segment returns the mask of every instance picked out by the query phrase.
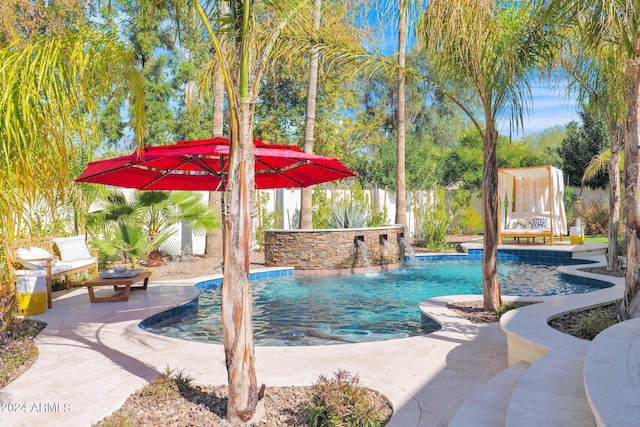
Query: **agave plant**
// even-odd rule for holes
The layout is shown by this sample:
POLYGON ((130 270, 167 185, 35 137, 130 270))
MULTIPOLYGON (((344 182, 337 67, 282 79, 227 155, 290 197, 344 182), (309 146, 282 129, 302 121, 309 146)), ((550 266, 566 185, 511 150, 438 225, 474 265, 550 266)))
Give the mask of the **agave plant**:
POLYGON ((329 226, 332 228, 357 228, 366 227, 369 215, 367 206, 354 200, 340 200, 333 206, 329 226))

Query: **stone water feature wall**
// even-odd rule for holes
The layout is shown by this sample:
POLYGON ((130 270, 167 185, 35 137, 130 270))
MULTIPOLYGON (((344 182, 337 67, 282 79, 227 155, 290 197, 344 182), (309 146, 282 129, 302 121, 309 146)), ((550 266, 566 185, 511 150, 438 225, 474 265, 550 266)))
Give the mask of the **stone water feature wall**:
POLYGON ((290 266, 301 272, 306 271, 335 270, 347 272, 370 268, 379 269, 399 264, 404 254, 404 249, 399 241, 404 235, 404 227, 400 225, 392 225, 380 227, 370 228, 302 230, 264 230, 265 266, 270 267, 290 266))

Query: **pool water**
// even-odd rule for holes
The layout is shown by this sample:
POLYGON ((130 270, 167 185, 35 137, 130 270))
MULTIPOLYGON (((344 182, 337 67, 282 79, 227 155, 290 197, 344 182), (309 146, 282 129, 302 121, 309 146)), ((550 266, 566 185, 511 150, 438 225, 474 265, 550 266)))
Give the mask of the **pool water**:
MULTIPOLYGON (((412 263, 400 269, 377 273, 331 276, 291 276, 252 281, 254 301, 254 337, 256 345, 321 345, 354 342, 374 341, 413 336, 431 332, 438 328, 437 324, 420 312, 419 303, 432 297, 461 294, 482 294, 481 262, 462 260, 412 263)), ((560 277, 554 265, 501 261, 498 268, 499 280, 503 295, 536 296, 583 293, 610 286, 610 283, 593 280, 572 282, 569 277, 560 277)), ((146 330, 163 335, 189 340, 216 343, 222 343, 222 330, 220 312, 220 288, 203 291, 195 305, 183 315, 145 326, 146 330)))

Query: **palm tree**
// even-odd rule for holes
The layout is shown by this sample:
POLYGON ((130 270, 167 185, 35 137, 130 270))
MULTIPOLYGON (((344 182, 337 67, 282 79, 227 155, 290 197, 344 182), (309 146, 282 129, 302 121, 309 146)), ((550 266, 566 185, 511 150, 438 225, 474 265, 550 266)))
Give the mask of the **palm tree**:
MULTIPOLYGON (((159 248, 178 232, 173 226, 177 224, 182 224, 195 234, 204 234, 209 230, 219 225, 218 216, 207 205, 202 202, 200 195, 196 192, 136 191, 131 202, 121 190, 113 190, 106 195, 105 208, 91 214, 98 217, 103 221, 93 221, 107 225, 112 223, 115 227, 115 241, 105 242, 99 247, 107 253, 113 253, 116 248, 124 254, 124 258, 131 259, 135 265, 135 258, 143 258, 155 265, 163 263, 159 248)), ((175 248, 176 253, 180 253, 180 248, 175 248)))
POLYGON ((497 127, 500 120, 506 117, 510 119, 511 126, 522 126, 522 114, 530 100, 530 83, 532 75, 540 63, 543 54, 550 42, 542 36, 544 27, 538 20, 532 2, 513 2, 474 0, 432 0, 422 17, 418 31, 423 44, 423 52, 429 58, 434 74, 432 84, 461 108, 468 116, 482 137, 483 145, 482 203, 483 210, 484 246, 482 275, 485 310, 494 310, 501 305, 501 296, 497 273, 497 246, 498 180, 496 152, 499 133, 497 127), (462 102, 462 96, 472 94, 480 106, 480 112, 462 102))
POLYGON ((406 128, 405 124, 406 114, 406 104, 405 87, 406 79, 405 75, 406 57, 406 47, 408 31, 408 26, 409 0, 399 0, 398 5, 398 59, 397 82, 397 103, 396 120, 397 124, 396 143, 396 207, 395 222, 402 225, 407 228, 406 207, 406 169, 405 164, 406 128))
POLYGON ((24 48, 35 39, 44 34, 51 38, 63 37, 69 28, 86 23, 85 8, 86 2, 82 0, 68 0, 62 5, 57 2, 45 1, 27 3, 22 0, 3 0, 0 4, 0 15, 2 19, 2 26, 0 30, 0 47, 5 47, 12 44, 20 48, 24 48))
MULTIPOLYGON (((225 92, 225 83, 223 78, 221 69, 217 64, 213 64, 213 80, 212 84, 213 94, 212 135, 213 137, 224 135, 224 114, 225 92)), ((205 256, 213 256, 213 254, 223 252, 223 241, 224 241, 222 228, 217 228, 208 232, 205 241, 205 256)), ((223 193, 213 192, 209 192, 209 206, 216 211, 223 213, 223 193)), ((222 2, 219 6, 221 12, 228 13, 226 4, 222 2)))
POLYGON ((620 52, 608 46, 604 46, 594 51, 570 44, 562 64, 570 79, 569 90, 577 92, 579 101, 583 104, 584 108, 602 117, 607 126, 610 142, 610 148, 593 159, 586 169, 582 179, 583 183, 593 177, 601 170, 608 166, 609 180, 609 198, 610 212, 608 236, 607 269, 611 271, 618 271, 617 242, 621 206, 620 193, 620 150, 623 124, 626 111, 626 104, 624 98, 624 72, 621 66, 623 62, 619 56, 620 52))
POLYGON ((295 23, 306 27, 306 31, 314 32, 315 28, 304 18, 312 16, 308 2, 301 0, 272 0, 259 2, 245 1, 185 1, 176 2, 178 9, 187 5, 193 5, 200 18, 210 40, 223 76, 228 103, 230 148, 228 167, 229 174, 224 197, 226 214, 223 221, 224 252, 224 283, 221 290, 222 298, 221 306, 226 364, 229 375, 229 397, 227 407, 227 420, 233 424, 248 424, 260 417, 262 411, 264 387, 258 390, 255 368, 252 322, 252 297, 249 285, 250 247, 252 219, 250 206, 254 181, 254 148, 252 134, 252 122, 255 103, 259 93, 260 82, 270 63, 274 58, 295 53, 295 46, 284 43, 283 32, 295 23), (228 11, 219 13, 221 4, 226 4, 228 11))
MULTIPOLYGON (((309 64, 308 87, 306 110, 304 140, 304 151, 309 154, 313 154, 314 135, 316 111, 316 104, 318 80, 319 60, 319 53, 317 47, 312 47, 309 57, 309 64)), ((312 200, 313 188, 302 188, 301 193, 300 222, 299 229, 309 229, 313 228, 312 215, 312 200)), ((320 25, 322 0, 314 0, 313 14, 312 19, 315 26, 319 29, 320 25)))
POLYGON ((95 119, 100 106, 101 97, 118 91, 129 95, 139 130, 144 116, 142 109, 141 79, 133 61, 134 55, 110 33, 83 27, 54 38, 46 36, 31 40, 24 48, 14 45, 0 49, 0 83, 8 96, 0 97, 0 112, 4 124, 0 129, 0 230, 9 241, 21 233, 37 235, 40 230, 28 229, 45 210, 55 224, 61 201, 65 201, 73 184, 69 178, 81 148, 99 140, 95 119))
POLYGON ((627 254, 627 266, 625 282, 625 290, 620 313, 623 319, 640 317, 640 278, 635 275, 640 247, 640 192, 638 188, 640 176, 640 119, 639 115, 640 101, 640 23, 640 10, 634 0, 599 0, 587 3, 568 0, 552 0, 549 5, 548 14, 555 17, 562 16, 579 28, 582 44, 593 52, 603 49, 613 49, 620 60, 625 79, 626 123, 624 130, 625 149, 624 154, 624 172, 626 223, 628 241, 627 254))

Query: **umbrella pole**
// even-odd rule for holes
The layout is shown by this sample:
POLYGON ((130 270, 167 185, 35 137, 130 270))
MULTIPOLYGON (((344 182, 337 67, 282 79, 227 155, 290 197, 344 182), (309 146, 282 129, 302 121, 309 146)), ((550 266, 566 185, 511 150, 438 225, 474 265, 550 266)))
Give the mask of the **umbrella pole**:
POLYGON ((224 273, 224 265, 226 246, 225 242, 226 238, 225 224, 226 216, 226 206, 225 193, 223 190, 220 194, 221 224, 222 224, 221 228, 222 246, 222 257, 223 261, 222 266, 222 270, 224 273))
POLYGON ((256 195, 257 205, 258 227, 259 229, 262 233, 262 242, 259 242, 261 252, 264 251, 264 236, 262 224, 262 217, 261 213, 262 207, 261 198, 261 194, 259 190, 256 190, 256 195))

